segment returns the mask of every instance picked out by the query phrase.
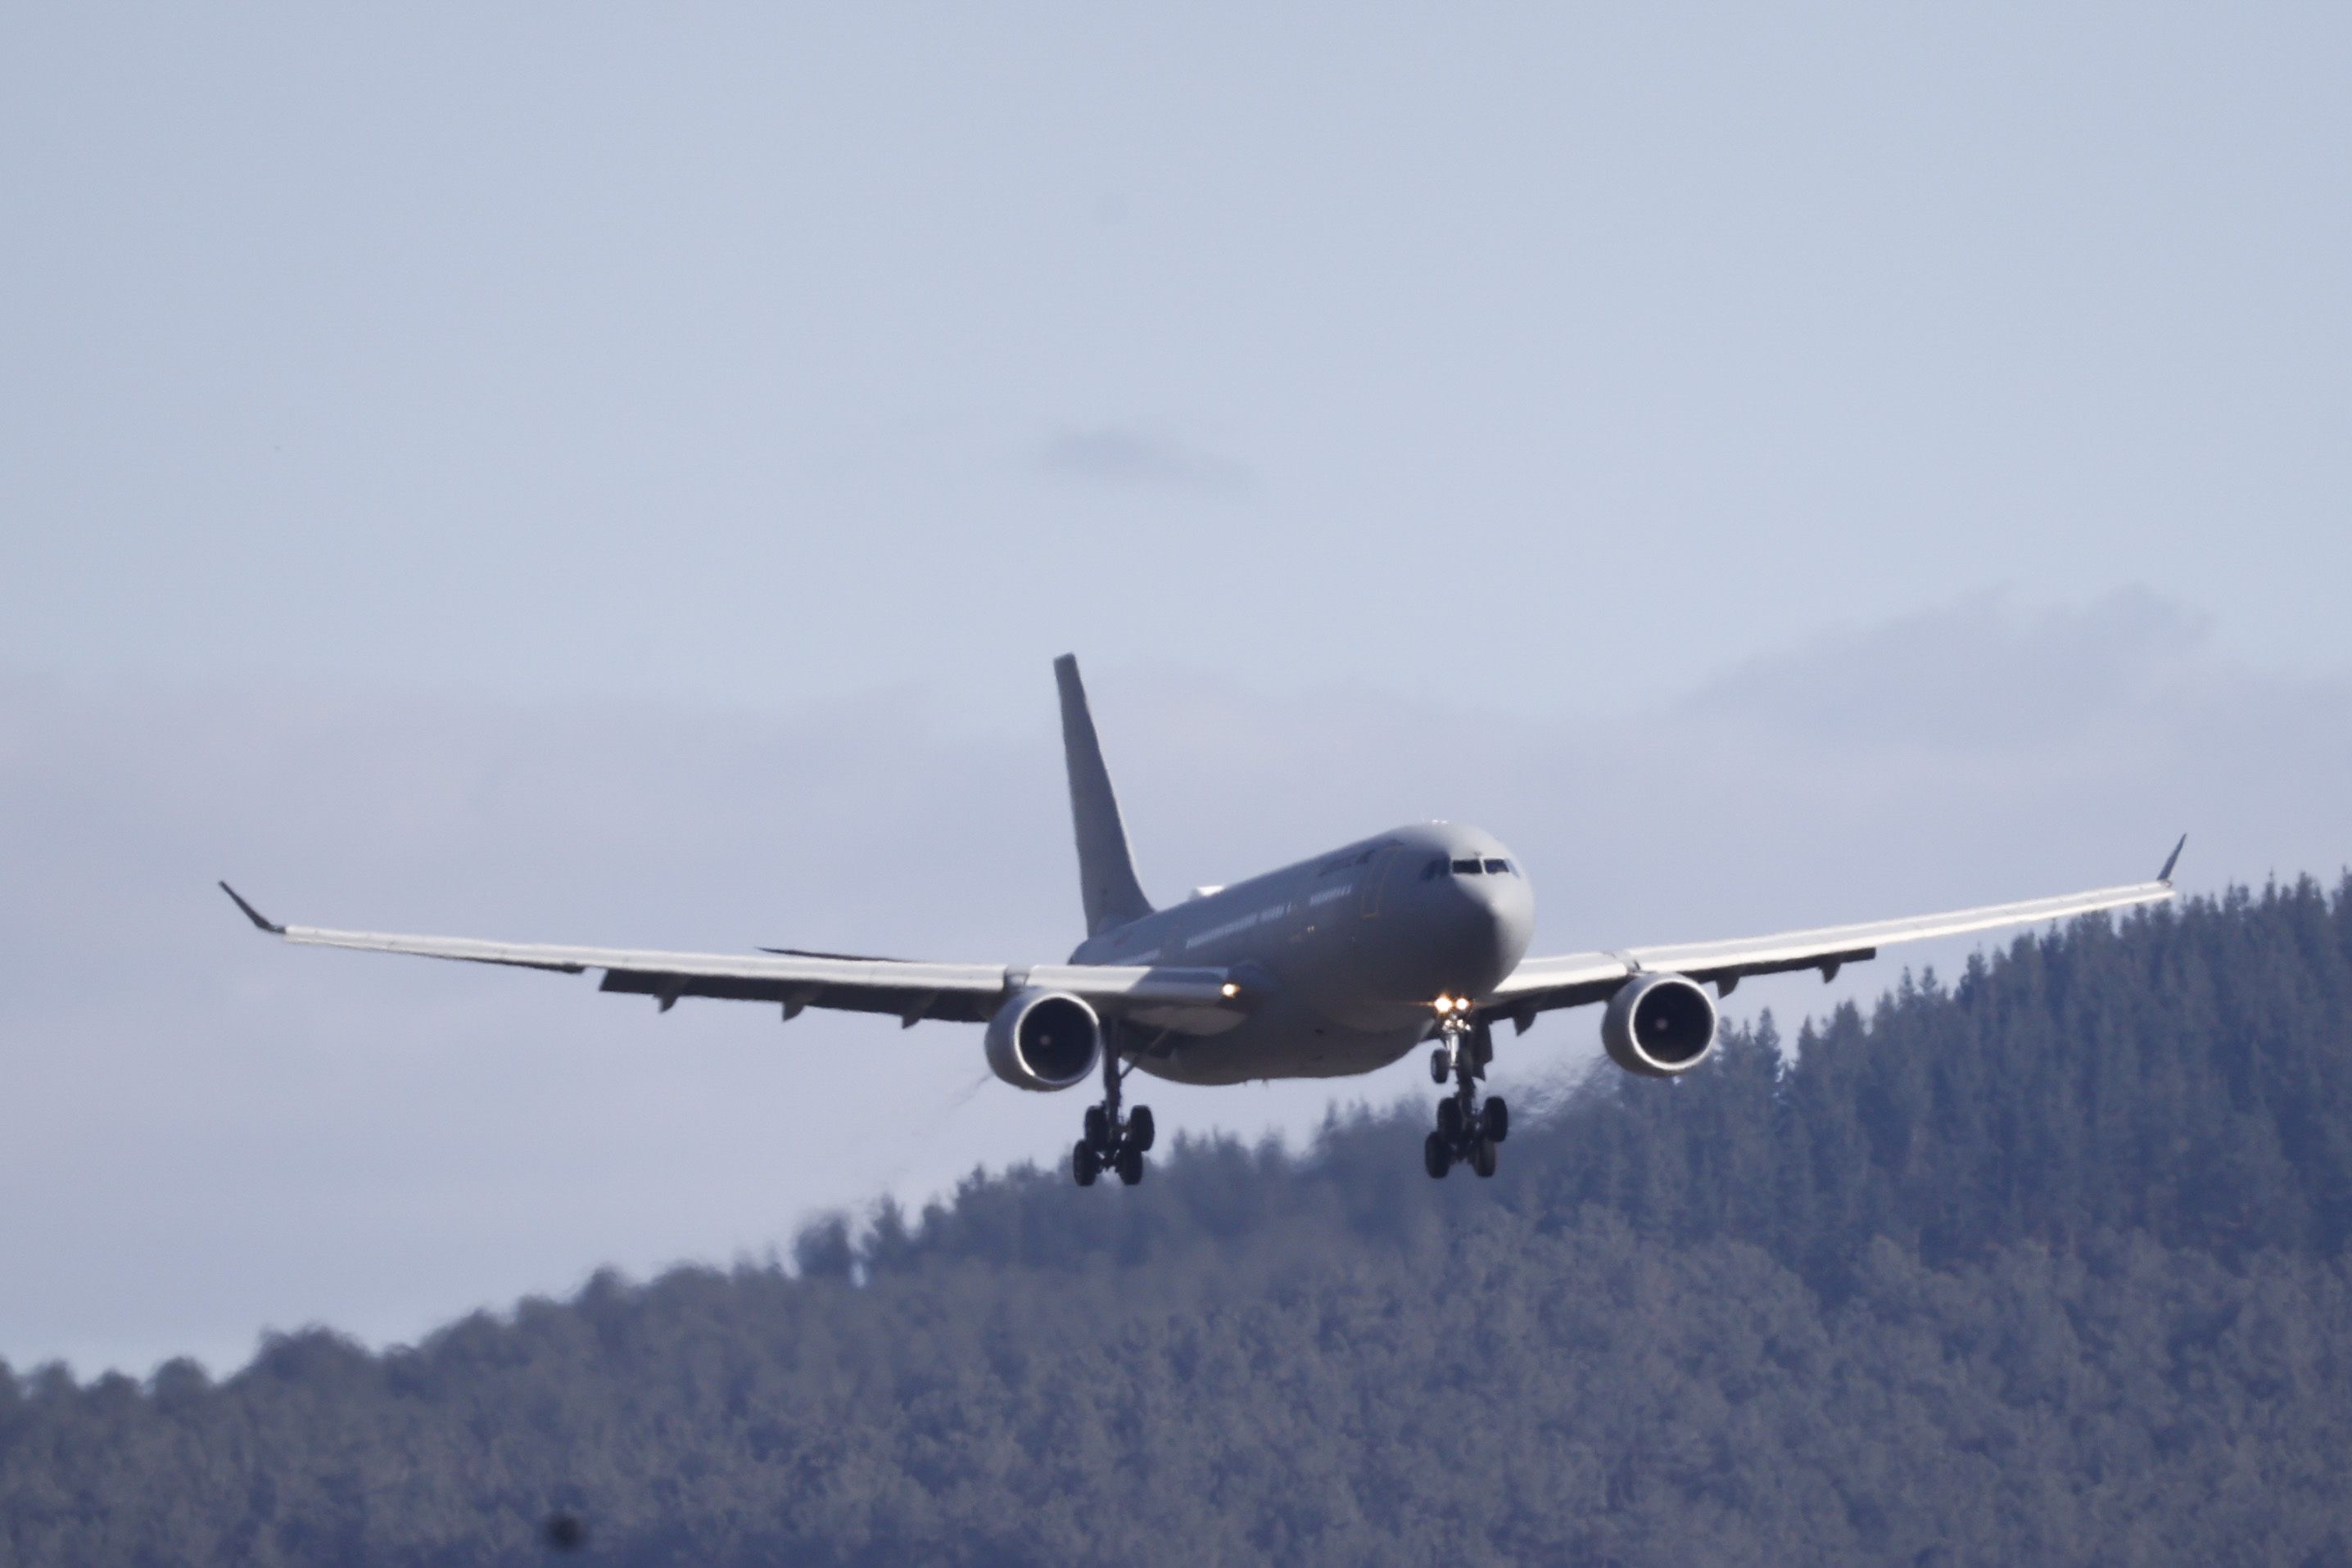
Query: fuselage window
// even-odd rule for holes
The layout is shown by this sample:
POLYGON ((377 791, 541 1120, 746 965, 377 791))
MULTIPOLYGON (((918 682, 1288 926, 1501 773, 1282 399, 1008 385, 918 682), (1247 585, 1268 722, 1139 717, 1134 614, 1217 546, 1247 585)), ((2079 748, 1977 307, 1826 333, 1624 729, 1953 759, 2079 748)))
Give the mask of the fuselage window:
POLYGON ((1457 874, 1479 874, 1483 869, 1480 861, 1475 858, 1455 860, 1451 862, 1452 871, 1457 874))
POLYGON ((1507 861, 1500 859, 1489 859, 1485 862, 1485 869, 1489 874, 1510 874, 1513 870, 1507 861))

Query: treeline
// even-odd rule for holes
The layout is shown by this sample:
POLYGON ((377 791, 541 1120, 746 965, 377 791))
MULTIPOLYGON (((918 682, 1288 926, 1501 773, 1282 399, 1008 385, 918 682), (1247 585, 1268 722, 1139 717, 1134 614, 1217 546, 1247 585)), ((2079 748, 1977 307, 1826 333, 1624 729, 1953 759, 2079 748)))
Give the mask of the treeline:
POLYGON ((1418 1169, 1424 1106, 1333 1122, 1309 1152, 1187 1143, 1139 1189, 1079 1192, 1057 1170, 976 1178, 927 1213, 812 1228, 788 1270, 682 1270, 640 1287, 601 1276, 576 1298, 459 1322, 418 1346, 373 1355, 325 1332, 280 1338, 226 1382, 175 1363, 146 1381, 0 1372, 0 1563, 504 1563, 542 1560, 551 1515, 581 1521, 584 1560, 623 1563, 1500 1563, 2352 1564, 2352 878, 2328 894, 2311 881, 2023 938, 1947 987, 1925 978, 1781 1047, 1769 1025, 1728 1037, 1706 1069, 1672 1084, 1601 1074, 1546 1115, 1521 1117, 1495 1180, 1430 1182, 1418 1169))

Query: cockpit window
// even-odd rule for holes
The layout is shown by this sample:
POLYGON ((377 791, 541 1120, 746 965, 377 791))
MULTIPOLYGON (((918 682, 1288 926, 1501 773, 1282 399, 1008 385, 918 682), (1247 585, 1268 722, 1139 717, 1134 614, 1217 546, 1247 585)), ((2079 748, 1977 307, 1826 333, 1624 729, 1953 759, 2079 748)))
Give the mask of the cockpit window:
POLYGON ((1426 863, 1421 880, 1429 881, 1445 873, 1448 869, 1448 863, 1445 858, 1441 856, 1426 863))
POLYGON ((1479 874, 1483 869, 1480 861, 1475 858, 1455 860, 1451 862, 1451 869, 1456 874, 1479 874))
POLYGON ((1511 874, 1513 870, 1507 860, 1498 859, 1488 859, 1484 862, 1486 872, 1492 874, 1511 874))

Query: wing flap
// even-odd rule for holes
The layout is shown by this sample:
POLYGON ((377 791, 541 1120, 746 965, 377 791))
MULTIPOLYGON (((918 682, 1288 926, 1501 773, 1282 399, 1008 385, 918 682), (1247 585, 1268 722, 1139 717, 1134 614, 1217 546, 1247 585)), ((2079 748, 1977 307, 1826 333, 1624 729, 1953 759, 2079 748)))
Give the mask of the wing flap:
POLYGON ((1004 966, 762 955, 709 954, 509 943, 478 939, 336 930, 289 925, 281 934, 289 943, 578 973, 590 968, 679 977, 774 981, 778 983, 856 986, 878 983, 916 989, 1002 992, 1007 971, 1004 966))
POLYGON ((1655 946, 1527 959, 1482 1004, 1525 1027, 1536 1012, 1604 1000, 1627 977, 1639 972, 1670 972, 1721 984, 1725 990, 1744 977, 1815 968, 1832 975, 1844 964, 1870 959, 1883 946, 2032 924, 2164 901, 2175 895, 2168 879, 1924 915, 1710 942, 1655 946))
POLYGON ((1860 956, 1864 949, 2041 922, 2169 899, 2174 894, 2168 883, 2154 882, 1874 923, 1863 923, 1718 942, 1659 946, 1627 949, 1626 956, 1645 970, 1669 970, 1702 978, 1730 968, 1748 975, 1815 966, 1832 957, 1860 956))
POLYGON ((256 926, 289 943, 576 974, 601 969, 603 991, 655 997, 667 1007, 685 996, 781 1004, 790 1015, 808 1007, 896 1015, 908 1024, 925 1019, 982 1022, 1012 990, 1025 985, 1044 987, 1080 996, 1105 1015, 1188 1033, 1213 1033, 1236 1023, 1254 1000, 1260 981, 1220 967, 1051 965, 1028 967, 870 958, 805 952, 711 954, 514 943, 472 938, 353 931, 270 923, 232 889, 227 892, 256 926))
POLYGON ((612 969, 605 972, 598 988, 604 992, 654 997, 667 1005, 686 997, 780 1004, 793 1015, 806 1008, 886 1014, 909 1023, 925 1019, 971 1022, 985 1021, 1002 999, 1000 990, 942 990, 887 983, 826 984, 814 981, 653 969, 612 969))

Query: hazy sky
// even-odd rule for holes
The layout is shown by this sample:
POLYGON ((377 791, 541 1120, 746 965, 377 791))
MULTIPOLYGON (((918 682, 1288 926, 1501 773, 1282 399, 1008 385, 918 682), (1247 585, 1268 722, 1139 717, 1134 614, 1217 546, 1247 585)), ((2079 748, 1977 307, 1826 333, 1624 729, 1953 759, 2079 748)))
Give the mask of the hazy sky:
MULTIPOLYGON (((1047 660, 1081 653, 1150 891, 1165 899, 1403 819, 1477 820, 1531 863, 1547 947, 1676 939, 2041 893, 2147 874, 2184 826, 2195 888, 2352 860, 2352 12, 2122 6, 1669 10, 1136 8, 163 10, 17 6, 0 26, 0 805, 1 1358, 144 1366, 180 1348, 233 1365, 262 1328, 325 1320, 382 1340, 586 1272, 763 1249, 819 1207, 932 1193, 977 1163, 1057 1155, 1081 1103, 984 1084, 976 1031, 688 1003, 670 1015, 559 978, 272 948, 210 889, 227 873, 281 918, 552 939, 740 947, 764 942, 986 959, 1059 956, 1078 933, 1047 660)), ((1311 1130, 1333 1088, 1150 1092, 1171 1126, 1311 1130)), ((1591 1018, 1561 1015, 1507 1051, 1503 1080, 1523 1094, 1591 1061, 1591 1018)), ((1896 977, 1882 964, 1830 991, 1794 978, 1739 993, 1788 1017, 1896 977)), ((1415 1063, 1339 1094, 1412 1092, 1415 1063)))

